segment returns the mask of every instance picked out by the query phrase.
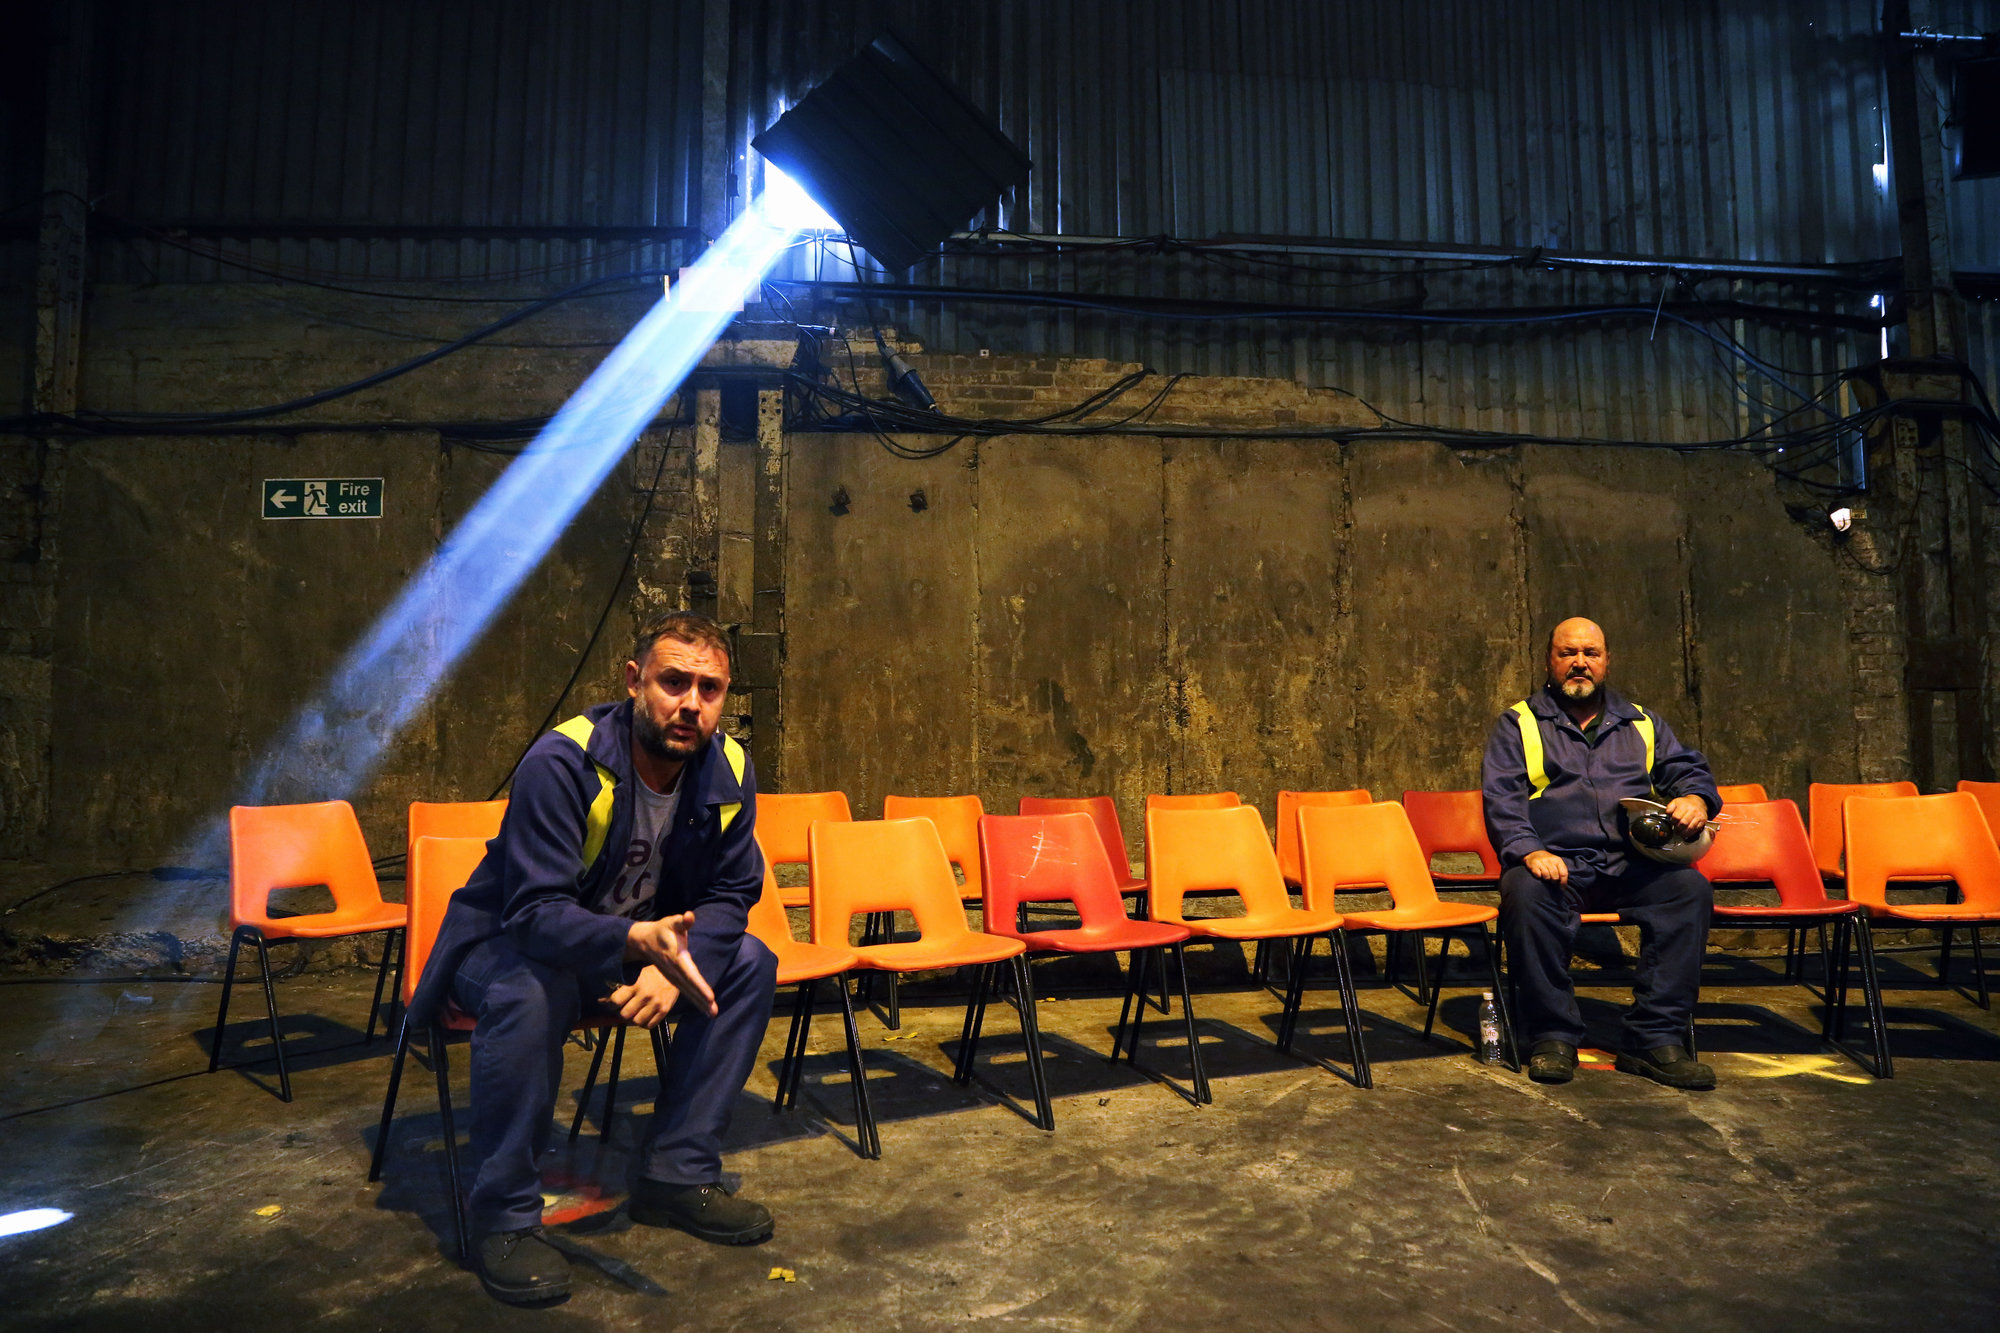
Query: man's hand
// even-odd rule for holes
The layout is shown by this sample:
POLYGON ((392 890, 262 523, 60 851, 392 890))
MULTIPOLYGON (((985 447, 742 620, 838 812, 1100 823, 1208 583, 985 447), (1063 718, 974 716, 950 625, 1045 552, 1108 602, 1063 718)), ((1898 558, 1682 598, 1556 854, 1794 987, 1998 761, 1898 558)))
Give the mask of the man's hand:
POLYGON ((667 980, 657 967, 648 964, 640 973, 635 982, 618 987, 609 995, 609 1002, 618 1009, 622 1018, 626 1021, 648 1029, 656 1028, 664 1021, 680 994, 679 988, 667 980))
MULTIPOLYGON (((712 989, 703 977, 687 948, 687 935, 695 914, 688 912, 654 921, 632 922, 625 947, 626 960, 643 960, 659 970, 663 979, 712 1017, 718 1012, 712 989)), ((613 1003, 619 1002, 614 991, 613 1003)))
POLYGON ((1524 865, 1537 877, 1547 882, 1566 885, 1569 873, 1567 863, 1561 858, 1544 850, 1538 850, 1525 854, 1524 865))
POLYGON ((1677 797, 1666 804, 1666 811, 1685 840, 1696 837, 1709 818, 1705 801, 1699 796, 1690 794, 1677 797))

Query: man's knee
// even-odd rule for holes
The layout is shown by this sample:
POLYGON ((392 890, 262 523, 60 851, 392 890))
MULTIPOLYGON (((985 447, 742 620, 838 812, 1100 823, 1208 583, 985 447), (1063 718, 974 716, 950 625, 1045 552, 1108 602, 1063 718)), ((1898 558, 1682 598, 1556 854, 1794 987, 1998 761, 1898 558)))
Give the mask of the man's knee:
POLYGON ((1647 896, 1657 907, 1676 915, 1683 914, 1705 920, 1713 905, 1714 892, 1712 883, 1696 867, 1677 867, 1658 877, 1647 896))
POLYGON ((1566 886, 1541 879, 1524 866, 1515 866, 1504 873, 1499 884, 1501 914, 1507 918, 1559 916, 1572 910, 1566 886))

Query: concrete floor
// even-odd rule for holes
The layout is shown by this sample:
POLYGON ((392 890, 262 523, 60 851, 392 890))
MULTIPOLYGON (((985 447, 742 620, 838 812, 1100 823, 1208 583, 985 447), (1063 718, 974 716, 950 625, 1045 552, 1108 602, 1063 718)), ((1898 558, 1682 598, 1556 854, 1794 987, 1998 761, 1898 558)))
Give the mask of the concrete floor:
MULTIPOLYGON (((776 1021, 735 1123, 729 1166, 779 1219, 768 1245, 731 1250, 639 1226, 581 1238, 667 1289, 651 1296, 579 1267, 569 1303, 539 1313, 501 1308, 451 1259, 435 1101, 421 1065, 407 1079, 383 1185, 364 1180, 391 1047, 359 1044, 370 979, 355 971, 282 983, 298 1101, 279 1103, 270 1064, 205 1075, 214 983, 35 977, 5 982, 0 1024, 12 1062, 0 1104, 0 1212, 51 1205, 76 1214, 62 1227, 0 1240, 0 1327, 34 1329, 622 1327, 661 1322, 718 1329, 1253 1329, 1996 1328, 2000 1210, 2000 1022, 1929 978, 1929 958, 1884 959, 1898 1076, 1880 1084, 1817 1045, 1810 997, 1758 964, 1712 957, 1699 1034, 1723 1085, 1703 1096, 1588 1067, 1570 1087, 1545 1090, 1467 1054, 1477 992, 1448 995, 1444 1040, 1419 1041, 1420 1011, 1397 992, 1363 983, 1375 1090, 1270 1048, 1277 1001, 1245 986, 1196 994, 1216 1103, 1197 1110, 1165 1086, 1103 1060, 1117 999, 1077 994, 1043 1007, 1059 1128, 1046 1135, 1023 1118, 1028 1082, 1010 1010, 996 1006, 972 1090, 946 1081, 959 1015, 950 995, 912 996, 900 1034, 862 1018, 885 1158, 857 1159, 835 1017, 820 1018, 801 1113, 774 1117, 767 1105, 785 1025, 776 1021)), ((591 1140, 550 1169, 620 1185, 636 1121, 621 1111, 602 1163, 591 1140)), ((1345 1061, 1331 988, 1309 993, 1306 1052, 1345 1061)), ((1613 1039, 1620 973, 1581 988, 1603 1044, 1613 1039)), ((1156 1018, 1141 1063, 1184 1077, 1185 1049, 1156 1018)), ((645 1107, 655 1090, 650 1057, 635 1045, 622 1100, 645 1107)), ((252 985, 227 1035, 245 1057, 264 1020, 252 985)))

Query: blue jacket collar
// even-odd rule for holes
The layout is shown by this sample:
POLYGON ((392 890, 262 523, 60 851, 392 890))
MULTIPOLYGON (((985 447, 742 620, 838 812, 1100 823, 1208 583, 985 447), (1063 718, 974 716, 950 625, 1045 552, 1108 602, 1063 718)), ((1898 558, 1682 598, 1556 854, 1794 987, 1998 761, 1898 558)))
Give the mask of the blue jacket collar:
MULTIPOLYGON (((595 706, 585 711, 595 725, 586 752, 591 760, 609 770, 620 783, 634 780, 631 752, 631 725, 633 702, 629 699, 595 706)), ((719 729, 708 745, 690 760, 681 778, 681 792, 700 792, 699 803, 712 806, 743 801, 742 788, 724 754, 725 738, 719 729)))

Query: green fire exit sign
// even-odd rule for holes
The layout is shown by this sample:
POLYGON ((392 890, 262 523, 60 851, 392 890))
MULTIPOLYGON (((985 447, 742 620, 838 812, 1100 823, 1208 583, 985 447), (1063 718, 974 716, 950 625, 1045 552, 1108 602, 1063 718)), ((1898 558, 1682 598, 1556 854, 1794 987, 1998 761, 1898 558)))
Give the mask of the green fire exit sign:
POLYGON ((263 484, 262 517, 266 519, 336 518, 380 518, 383 514, 384 481, 379 478, 318 479, 264 479, 263 484))

